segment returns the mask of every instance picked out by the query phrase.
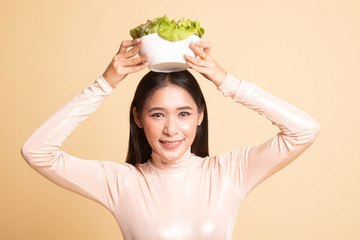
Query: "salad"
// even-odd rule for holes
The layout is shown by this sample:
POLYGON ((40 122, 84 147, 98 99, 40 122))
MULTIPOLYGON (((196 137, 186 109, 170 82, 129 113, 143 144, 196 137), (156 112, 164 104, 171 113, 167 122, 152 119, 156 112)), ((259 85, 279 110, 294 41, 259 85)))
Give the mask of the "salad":
POLYGON ((147 20, 147 22, 136 27, 130 30, 130 34, 133 39, 148 35, 153 33, 157 33, 163 38, 170 41, 176 41, 180 40, 185 39, 194 34, 201 38, 205 31, 201 26, 200 28, 200 23, 198 20, 192 21, 189 19, 182 18, 180 21, 170 20, 165 14, 163 17, 159 17, 152 20, 147 20))

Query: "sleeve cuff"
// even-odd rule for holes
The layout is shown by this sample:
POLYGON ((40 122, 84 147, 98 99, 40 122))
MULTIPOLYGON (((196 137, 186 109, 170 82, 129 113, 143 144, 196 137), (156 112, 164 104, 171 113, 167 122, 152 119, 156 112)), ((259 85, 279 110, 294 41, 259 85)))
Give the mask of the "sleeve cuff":
POLYGON ((102 89, 106 95, 109 95, 114 90, 109 84, 103 77, 104 76, 100 76, 96 81, 102 89))
POLYGON ((242 81, 236 78, 232 75, 228 73, 225 80, 218 88, 226 97, 229 96, 233 95, 235 92, 239 87, 242 81))

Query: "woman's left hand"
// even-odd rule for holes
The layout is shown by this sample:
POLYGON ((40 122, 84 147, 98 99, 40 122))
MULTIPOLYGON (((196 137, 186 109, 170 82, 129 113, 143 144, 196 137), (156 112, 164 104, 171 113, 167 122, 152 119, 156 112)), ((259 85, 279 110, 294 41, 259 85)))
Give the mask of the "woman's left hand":
POLYGON ((187 63, 191 68, 200 73, 206 78, 213 82, 217 87, 221 85, 225 80, 227 73, 225 70, 220 67, 220 65, 215 62, 210 53, 211 48, 210 44, 206 42, 199 41, 195 43, 193 42, 190 43, 190 47, 196 55, 196 57, 193 57, 186 54, 184 56, 187 61, 187 63))

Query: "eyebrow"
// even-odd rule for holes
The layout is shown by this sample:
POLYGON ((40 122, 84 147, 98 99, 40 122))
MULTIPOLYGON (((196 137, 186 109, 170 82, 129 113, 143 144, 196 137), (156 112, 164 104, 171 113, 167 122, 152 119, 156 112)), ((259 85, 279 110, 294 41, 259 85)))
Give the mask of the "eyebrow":
MULTIPOLYGON (((164 111, 167 109, 160 107, 155 107, 151 108, 148 112, 159 111, 164 111)), ((176 110, 193 110, 193 108, 189 106, 184 106, 176 108, 176 110)))

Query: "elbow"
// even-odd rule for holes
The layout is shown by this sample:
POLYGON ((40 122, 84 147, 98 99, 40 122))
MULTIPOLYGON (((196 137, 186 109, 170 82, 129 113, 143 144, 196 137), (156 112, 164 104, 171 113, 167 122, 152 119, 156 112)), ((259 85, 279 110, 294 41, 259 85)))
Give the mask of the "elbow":
POLYGON ((31 145, 27 142, 25 142, 23 146, 21 148, 20 152, 25 161, 30 165, 34 162, 32 160, 33 158, 31 153, 33 151, 30 149, 32 149, 31 145))
POLYGON ((30 166, 34 168, 42 166, 46 161, 43 161, 51 154, 47 153, 49 152, 41 151, 39 147, 38 147, 30 141, 29 140, 25 142, 20 151, 23 158, 30 166))
POLYGON ((320 124, 319 126, 318 122, 314 122, 314 126, 312 128, 311 133, 312 131, 313 141, 314 141, 319 134, 320 130, 320 124))
POLYGON ((305 141, 310 144, 312 144, 316 139, 319 134, 320 130, 320 126, 315 120, 312 125, 304 132, 306 132, 305 136, 306 135, 305 139, 306 139, 305 141))
POLYGON ((60 152, 61 152, 58 147, 54 147, 54 148, 44 145, 38 145, 37 143, 27 140, 29 141, 25 142, 21 149, 21 154, 24 159, 31 167, 35 169, 47 167, 52 167, 56 164, 57 164, 61 154, 60 152))

